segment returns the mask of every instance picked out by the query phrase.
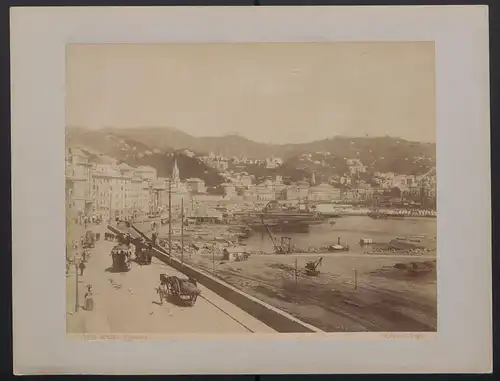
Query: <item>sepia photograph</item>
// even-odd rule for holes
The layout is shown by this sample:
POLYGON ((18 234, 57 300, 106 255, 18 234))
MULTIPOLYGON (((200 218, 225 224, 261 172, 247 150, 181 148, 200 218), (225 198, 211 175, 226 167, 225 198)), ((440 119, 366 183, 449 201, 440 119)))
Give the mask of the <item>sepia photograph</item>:
POLYGON ((333 7, 13 7, 10 14, 12 191, 12 278, 13 370, 16 375, 81 374, 143 375, 266 374, 489 373, 492 369, 491 185, 489 100, 488 7, 473 6, 333 7))
POLYGON ((434 42, 332 42, 320 43, 136 44, 69 44, 66 49, 66 333, 95 334, 370 332, 437 332, 437 254, 435 50, 434 42))

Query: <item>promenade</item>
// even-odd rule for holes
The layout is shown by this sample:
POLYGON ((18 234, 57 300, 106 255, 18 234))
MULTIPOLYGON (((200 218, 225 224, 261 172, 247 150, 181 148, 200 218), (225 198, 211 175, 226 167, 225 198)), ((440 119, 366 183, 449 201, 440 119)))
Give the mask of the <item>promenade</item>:
MULTIPOLYGON (((166 301, 161 305, 156 291, 161 273, 183 277, 179 272, 154 258, 151 265, 140 266, 133 261, 131 270, 126 273, 114 273, 110 271, 111 263, 110 251, 115 243, 101 239, 92 250, 83 276, 79 276, 78 291, 80 309, 75 313, 76 295, 76 269, 72 267, 67 277, 67 333, 164 334, 200 333, 209 334, 224 333, 275 332, 271 328, 199 284, 202 293, 193 307, 178 306, 166 301), (82 307, 87 283, 92 285, 94 304, 94 311, 85 311, 82 307)), ((96 231, 105 231, 94 226, 89 228, 96 231)))

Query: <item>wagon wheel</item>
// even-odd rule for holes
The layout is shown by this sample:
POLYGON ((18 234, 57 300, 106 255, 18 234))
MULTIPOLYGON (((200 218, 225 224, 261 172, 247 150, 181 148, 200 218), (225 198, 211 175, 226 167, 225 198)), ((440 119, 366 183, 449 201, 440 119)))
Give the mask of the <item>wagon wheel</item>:
POLYGON ((193 306, 195 303, 197 299, 197 294, 191 294, 189 300, 188 298, 187 303, 189 306, 193 306))
POLYGON ((177 278, 173 278, 172 290, 174 295, 178 297, 180 297, 181 293, 181 289, 179 279, 177 278))

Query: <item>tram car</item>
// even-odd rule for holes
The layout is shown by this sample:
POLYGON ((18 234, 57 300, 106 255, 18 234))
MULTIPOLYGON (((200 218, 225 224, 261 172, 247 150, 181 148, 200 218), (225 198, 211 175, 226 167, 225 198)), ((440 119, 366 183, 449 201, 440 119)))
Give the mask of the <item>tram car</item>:
POLYGON ((129 271, 131 267, 130 262, 131 254, 131 250, 129 246, 121 244, 122 245, 117 245, 113 247, 111 251, 112 263, 112 267, 114 271, 124 272, 129 271))

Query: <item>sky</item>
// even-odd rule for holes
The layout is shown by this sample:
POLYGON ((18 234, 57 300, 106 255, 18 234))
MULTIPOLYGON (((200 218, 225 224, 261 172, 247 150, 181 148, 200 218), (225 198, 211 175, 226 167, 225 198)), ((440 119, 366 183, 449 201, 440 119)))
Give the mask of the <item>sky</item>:
POLYGON ((435 101, 434 44, 430 42, 367 42, 330 43, 147 44, 118 44, 68 45, 66 53, 66 121, 68 126, 79 126, 88 128, 173 127, 195 136, 217 136, 236 134, 260 142, 281 144, 306 142, 337 136, 391 136, 418 141, 435 141, 435 101))

